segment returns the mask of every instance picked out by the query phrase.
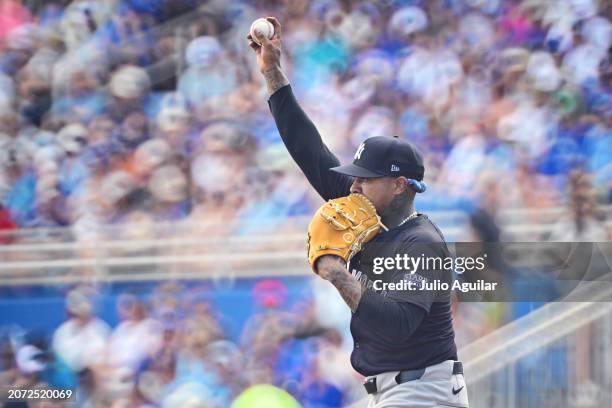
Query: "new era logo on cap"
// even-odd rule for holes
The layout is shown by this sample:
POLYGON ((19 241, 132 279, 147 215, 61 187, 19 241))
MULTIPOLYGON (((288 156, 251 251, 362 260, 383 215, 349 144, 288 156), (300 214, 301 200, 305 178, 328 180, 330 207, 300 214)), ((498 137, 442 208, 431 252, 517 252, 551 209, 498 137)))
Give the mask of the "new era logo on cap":
POLYGON ((423 180, 424 173, 424 169, 422 157, 417 147, 405 140, 400 139, 397 137, 377 136, 369 138, 359 145, 355 154, 354 159, 352 164, 336 167, 330 169, 336 172, 354 177, 367 178, 386 177, 394 177, 403 176, 407 178, 418 180, 423 180))

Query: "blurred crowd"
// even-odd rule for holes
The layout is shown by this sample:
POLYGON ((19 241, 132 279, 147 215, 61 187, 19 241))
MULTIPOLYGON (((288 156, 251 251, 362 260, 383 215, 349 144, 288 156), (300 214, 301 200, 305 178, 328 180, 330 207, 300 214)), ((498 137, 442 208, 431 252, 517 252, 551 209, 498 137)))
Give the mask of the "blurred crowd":
MULTIPOLYGON (((72 389, 76 395, 67 404, 61 401, 48 405, 7 403, 6 407, 29 407, 138 408, 166 407, 215 408, 254 408, 253 401, 287 401, 281 405, 267 404, 267 408, 339 407, 353 399, 352 393, 360 389, 359 377, 348 365, 350 348, 344 347, 342 334, 337 330, 323 327, 317 320, 313 299, 289 306, 287 302, 287 289, 281 281, 265 278, 254 285, 251 292, 254 308, 241 326, 239 335, 231 337, 225 329, 232 317, 213 307, 205 288, 172 283, 162 283, 151 293, 121 293, 116 299, 117 324, 112 327, 96 313, 101 301, 106 295, 89 286, 79 286, 67 292, 65 300, 66 320, 51 332, 33 329, 23 330, 16 326, 3 329, 0 338, 0 401, 6 401, 5 389, 72 389), (263 384, 270 388, 258 389, 263 384)), ((242 299, 243 304, 250 303, 251 299, 242 299)))
POLYGON ((349 161, 356 146, 368 136, 397 134, 414 142, 425 152, 428 191, 417 204, 419 209, 459 209, 470 211, 482 207, 492 187, 502 191, 495 208, 542 208, 569 204, 570 172, 580 172, 591 186, 587 195, 594 206, 611 202, 612 108, 610 50, 612 35, 610 2, 591 0, 434 0, 385 0, 371 3, 347 0, 252 1, 140 0, 75 1, 1 0, 0 11, 0 230, 30 227, 72 226, 78 239, 95 239, 99 226, 149 224, 161 221, 225 219, 230 233, 265 228, 265 223, 246 226, 240 221, 311 214, 319 201, 285 152, 267 106, 265 88, 246 40, 249 24, 259 16, 276 15, 283 25, 284 67, 299 98, 332 150, 349 161))
MULTIPOLYGON (((246 39, 250 23, 260 16, 275 15, 283 25, 283 63, 295 93, 330 147, 344 161, 350 161, 356 147, 368 136, 396 134, 417 144, 424 152, 428 190, 415 203, 419 211, 460 209, 469 213, 469 240, 497 242, 503 239, 497 216, 502 209, 566 207, 566 214, 554 225, 548 239, 556 241, 609 241, 612 235, 599 208, 612 202, 612 100, 611 85, 612 3, 602 0, 294 0, 210 1, 186 0, 0 0, 0 246, 15 239, 1 232, 34 227, 71 226, 77 240, 96 240, 103 226, 146 233, 155 222, 184 220, 193 225, 212 219, 225 221, 215 234, 241 234, 292 227, 285 218, 312 214, 320 202, 286 152, 268 110, 266 89, 246 39)), ((204 298, 186 296, 182 286, 162 283, 150 297, 126 293, 117 299, 118 324, 112 328, 96 314, 94 289, 80 286, 66 296, 67 319, 52 335, 30 332, 1 338, 0 386, 78 388, 79 407, 226 407, 251 408, 258 395, 273 394, 291 408, 297 403, 279 390, 287 390, 305 407, 338 407, 362 391, 349 362, 345 334, 318 323, 336 316, 324 289, 313 296, 327 296, 321 311, 315 303, 284 308, 283 287, 275 281, 261 281, 252 293, 258 306, 235 339, 224 331, 223 310, 213 310, 204 298), (279 388, 248 388, 254 384, 271 384, 279 388)), ((502 325, 508 313, 498 304, 463 304, 455 320, 460 346, 502 325)))

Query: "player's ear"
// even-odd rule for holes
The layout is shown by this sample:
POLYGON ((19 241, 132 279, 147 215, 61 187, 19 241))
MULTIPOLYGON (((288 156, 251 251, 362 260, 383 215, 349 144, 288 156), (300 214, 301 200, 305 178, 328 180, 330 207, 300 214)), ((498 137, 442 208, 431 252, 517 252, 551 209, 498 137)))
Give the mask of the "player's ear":
POLYGON ((395 178, 393 182, 394 184, 393 189, 394 187, 394 194, 400 194, 405 192, 408 188, 408 183, 406 178, 402 176, 395 178))

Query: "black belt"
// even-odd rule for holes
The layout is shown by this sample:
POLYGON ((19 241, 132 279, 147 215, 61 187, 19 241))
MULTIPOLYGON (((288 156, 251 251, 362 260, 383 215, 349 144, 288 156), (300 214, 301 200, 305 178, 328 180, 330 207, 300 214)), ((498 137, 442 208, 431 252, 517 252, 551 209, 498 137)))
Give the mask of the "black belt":
MULTIPOLYGON (((395 380, 397 384, 400 384, 411 381, 416 380, 421 378, 425 372, 425 369, 416 369, 412 370, 405 370, 401 371, 396 375, 395 380)), ((378 391, 376 381, 376 377, 370 377, 364 384, 365 389, 368 394, 373 394, 378 391)), ((463 374, 463 370, 462 363, 458 361, 455 361, 453 367, 452 375, 463 374)))

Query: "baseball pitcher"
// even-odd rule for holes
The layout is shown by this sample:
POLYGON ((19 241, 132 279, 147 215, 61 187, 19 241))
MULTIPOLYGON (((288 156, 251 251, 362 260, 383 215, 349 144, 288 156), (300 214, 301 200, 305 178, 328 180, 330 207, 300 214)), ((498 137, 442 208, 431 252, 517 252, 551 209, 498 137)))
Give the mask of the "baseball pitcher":
POLYGON ((354 342, 351 363, 355 370, 365 376, 365 390, 369 396, 369 408, 468 407, 468 397, 461 364, 457 359, 449 291, 432 289, 452 280, 452 270, 439 267, 431 269, 424 268, 427 259, 446 259, 450 256, 442 234, 427 216, 416 211, 414 205, 415 195, 425 191, 423 159, 418 149, 412 144, 396 137, 372 135, 358 147, 352 163, 341 166, 335 155, 328 150, 315 126, 300 107, 281 68, 281 25, 274 17, 267 17, 274 29, 270 39, 257 33, 247 35, 268 88, 270 109, 286 148, 317 192, 327 201, 315 214, 308 231, 308 260, 314 272, 334 285, 352 312, 350 328, 354 342))

